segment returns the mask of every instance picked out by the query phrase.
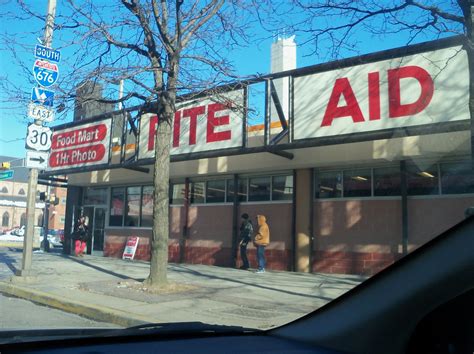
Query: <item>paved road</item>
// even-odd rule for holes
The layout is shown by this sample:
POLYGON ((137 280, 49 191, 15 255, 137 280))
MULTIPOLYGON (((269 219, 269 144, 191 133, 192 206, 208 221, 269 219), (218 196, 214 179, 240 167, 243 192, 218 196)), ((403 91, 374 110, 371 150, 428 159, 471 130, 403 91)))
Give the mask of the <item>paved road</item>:
POLYGON ((115 325, 94 321, 72 314, 53 309, 20 299, 5 296, 0 294, 0 328, 5 329, 23 329, 68 328, 113 327, 118 327, 115 325))

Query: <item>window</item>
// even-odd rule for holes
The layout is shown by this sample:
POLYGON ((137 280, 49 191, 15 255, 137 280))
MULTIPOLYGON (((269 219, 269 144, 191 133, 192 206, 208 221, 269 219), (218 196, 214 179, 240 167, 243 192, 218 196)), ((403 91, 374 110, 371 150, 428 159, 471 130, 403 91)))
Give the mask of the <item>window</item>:
POLYGON ((18 195, 25 195, 26 194, 23 188, 21 188, 18 193, 18 195))
POLYGON ((257 177, 249 179, 249 186, 248 201, 270 201, 270 186, 271 182, 270 177, 257 177))
MULTIPOLYGON (((83 201, 84 199, 84 205, 102 205, 107 204, 107 188, 86 188, 85 191, 83 201)), ((64 204, 66 203, 66 198, 61 198, 65 200, 61 202, 64 204)))
POLYGON ((2 227, 8 227, 9 225, 9 214, 8 212, 4 212, 2 216, 2 227))
POLYGON ((343 188, 343 197, 367 197, 371 196, 371 169, 361 169, 359 170, 354 170, 344 171, 343 174, 344 181, 343 188))
POLYGON ((416 166, 412 165, 407 167, 407 189, 408 195, 435 195, 439 194, 438 169, 436 164, 424 167, 422 166, 416 166))
POLYGON ((452 163, 444 163, 440 165, 441 174, 441 178, 442 194, 451 194, 474 193, 474 171, 471 162, 454 162, 452 163))
POLYGON ((126 192, 126 196, 125 219, 125 226, 140 226, 139 221, 140 214, 141 196, 141 187, 127 187, 126 192))
MULTIPOLYGON (((41 227, 45 226, 43 224, 44 221, 43 218, 43 214, 39 214, 37 218, 37 226, 41 226, 41 227)), ((24 219, 25 224, 26 226, 26 214, 22 214, 20 223, 20 225, 23 219, 24 219)))
POLYGON ((225 202, 226 190, 226 180, 214 180, 210 181, 207 181, 206 186, 206 203, 223 203, 225 202))
POLYGON ((226 188, 226 201, 229 202, 233 202, 234 200, 234 180, 232 179, 230 179, 226 181, 227 190, 226 188))
POLYGON ((170 204, 175 204, 173 205, 180 204, 184 204, 185 190, 185 184, 171 184, 170 187, 170 204))
POLYGON ((374 187, 374 196, 401 196, 401 177, 400 170, 398 166, 392 166, 394 167, 375 168, 373 169, 374 187))
POLYGON ((111 193, 111 204, 110 209, 109 226, 122 226, 123 224, 124 207, 125 201, 125 191, 123 187, 118 188, 112 188, 111 193))
POLYGON ((1 193, 8 193, 8 189, 5 187, 4 186, 1 190, 1 193))
MULTIPOLYGON (((20 219, 20 227, 23 226, 25 226, 27 222, 27 218, 26 213, 22 213, 20 219)), ((40 214, 40 216, 38 218, 39 221, 41 221, 41 223, 42 225, 43 219, 43 214, 40 214)), ((38 223, 38 224, 39 225, 40 223, 38 223)))
POLYGON ((238 200, 240 202, 246 202, 248 199, 248 178, 240 178, 242 179, 238 179, 238 192, 237 190, 238 200))
POLYGON ((191 182, 190 185, 190 193, 189 197, 190 199, 190 203, 198 204, 200 203, 204 203, 205 201, 205 183, 203 182, 191 182))
POLYGON ((316 198, 338 198, 342 197, 342 172, 338 171, 332 171, 330 172, 319 172, 316 177, 317 177, 316 186, 315 190, 316 198))
POLYGON ((289 176, 276 176, 272 177, 272 201, 283 200, 292 200, 293 190, 293 176, 291 175, 289 176))
POLYGON ((141 211, 141 221, 140 225, 143 227, 153 227, 153 216, 154 186, 144 186, 142 194, 141 211))

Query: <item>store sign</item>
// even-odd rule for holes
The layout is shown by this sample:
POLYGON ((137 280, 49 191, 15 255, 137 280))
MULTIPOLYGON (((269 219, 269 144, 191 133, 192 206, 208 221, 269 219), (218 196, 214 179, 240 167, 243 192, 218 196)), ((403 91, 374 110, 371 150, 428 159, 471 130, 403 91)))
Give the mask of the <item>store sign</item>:
POLYGON ((54 131, 52 136, 51 153, 49 159, 49 169, 53 170, 78 167, 78 168, 88 166, 107 163, 109 161, 111 118, 96 122, 80 125, 69 128, 54 131))
MULTIPOLYGON (((242 146, 242 136, 244 113, 243 89, 224 93, 218 97, 200 99, 179 105, 174 117, 172 131, 171 151, 172 155, 222 149, 242 146)), ((155 137, 159 117, 153 114, 145 114, 140 117, 139 159, 154 157, 155 137)))
POLYGON ((334 136, 354 133, 358 133, 469 119, 468 103, 469 83, 468 65, 466 52, 459 46, 398 58, 294 78, 294 139, 301 139, 334 136))
POLYGON ((127 238, 127 242, 124 250, 122 259, 128 259, 133 260, 138 246, 139 238, 140 237, 133 236, 127 238))

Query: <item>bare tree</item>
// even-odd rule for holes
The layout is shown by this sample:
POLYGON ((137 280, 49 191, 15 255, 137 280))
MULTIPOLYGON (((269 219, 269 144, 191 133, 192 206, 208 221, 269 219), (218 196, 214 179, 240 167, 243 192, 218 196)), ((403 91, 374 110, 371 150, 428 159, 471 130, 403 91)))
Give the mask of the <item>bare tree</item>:
MULTIPOLYGON (((80 81, 93 80, 108 83, 126 80, 125 92, 122 98, 104 97, 103 102, 141 105, 140 113, 154 113, 159 117, 155 140, 153 234, 151 242, 151 260, 150 273, 145 282, 150 288, 167 284, 167 274, 169 225, 169 181, 171 128, 178 94, 196 92, 236 79, 231 64, 227 57, 233 47, 247 42, 250 19, 248 12, 253 10, 252 4, 237 0, 176 1, 156 0, 124 0, 118 1, 64 0, 58 5, 55 29, 55 42, 66 52, 72 53, 67 64, 71 69, 58 85, 63 97, 63 105, 70 107, 75 94, 75 88, 80 81)), ((21 20, 44 19, 37 12, 21 0, 17 0, 23 12, 9 15, 21 20)), ((4 35, 3 42, 13 46, 12 42, 4 35)))

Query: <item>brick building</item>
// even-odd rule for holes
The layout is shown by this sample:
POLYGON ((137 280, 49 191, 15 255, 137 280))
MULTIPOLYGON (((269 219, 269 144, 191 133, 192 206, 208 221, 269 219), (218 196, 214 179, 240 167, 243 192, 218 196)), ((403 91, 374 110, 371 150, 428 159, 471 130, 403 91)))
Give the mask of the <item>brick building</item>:
MULTIPOLYGON (((270 227, 271 242, 266 251, 269 269, 340 273, 373 274, 420 246, 463 219, 466 208, 474 204, 474 173, 471 162, 471 135, 468 105, 468 81, 467 60, 458 37, 272 74, 254 82, 233 86, 224 94, 225 106, 205 95, 183 103, 174 115, 170 173, 170 228, 169 261, 238 267, 238 231, 241 213, 266 215, 270 227), (260 111, 265 124, 251 124, 250 117, 256 110, 249 106, 258 101, 266 103, 260 111), (264 91, 264 99, 259 101, 257 90, 264 91), (241 103, 245 110, 231 109, 241 103), (278 97, 284 97, 286 104, 280 104, 278 97)), ((118 112, 56 127, 55 132, 58 148, 51 155, 49 175, 68 173, 68 198, 65 233, 68 239, 79 214, 90 217, 92 239, 88 247, 89 252, 111 257, 121 257, 128 236, 140 236, 136 258, 149 260, 153 205, 153 176, 155 115, 139 116, 137 135, 123 130, 123 113, 118 112), (76 149, 73 137, 83 131, 97 131, 96 138, 76 149), (73 162, 74 151, 80 151, 81 162, 73 162)), ((250 262, 255 266, 255 248, 249 245, 250 262)), ((281 45, 282 51, 290 50, 292 46, 281 45)))

